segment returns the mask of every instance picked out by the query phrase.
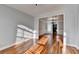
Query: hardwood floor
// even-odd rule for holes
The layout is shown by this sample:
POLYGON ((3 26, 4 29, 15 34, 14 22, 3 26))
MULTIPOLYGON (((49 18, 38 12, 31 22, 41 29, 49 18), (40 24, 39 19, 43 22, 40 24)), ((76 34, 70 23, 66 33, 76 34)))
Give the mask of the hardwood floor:
POLYGON ((14 48, 14 46, 11 47, 4 50, 0 51, 0 54, 15 54, 19 52, 15 49, 17 48, 14 48))
POLYGON ((38 41, 36 45, 33 46, 25 52, 25 54, 29 54, 30 51, 32 54, 47 54, 48 52, 47 47, 48 37, 46 35, 44 36, 38 41))
POLYGON ((63 42, 63 36, 59 35, 54 35, 53 38, 53 42, 52 46, 50 50, 53 54, 62 54, 63 42), (57 40, 58 40, 58 41, 57 42, 57 40))
POLYGON ((79 54, 79 50, 75 47, 70 46, 66 46, 66 53, 64 54, 79 54))
POLYGON ((16 44, 13 46, 6 49, 0 51, 0 54, 23 54, 30 46, 31 45, 33 44, 29 42, 33 41, 31 40, 27 40, 29 41, 25 41, 21 43, 17 44, 16 44))
MULTIPOLYGON (((40 39, 35 46, 30 48, 30 49, 25 52, 25 54, 29 54, 30 51, 32 54, 39 54, 43 53, 44 54, 48 54, 49 52, 49 51, 53 54, 58 54, 62 53, 63 43, 61 39, 61 37, 60 35, 58 39, 59 39, 58 43, 56 40, 56 37, 53 38, 55 42, 54 41, 52 45, 49 49, 47 42, 48 44, 49 37, 48 39, 48 35, 43 36, 45 35, 42 36, 44 37, 40 38, 40 39), (41 51, 45 50, 45 52, 44 53, 41 51), (40 47, 41 45, 41 49, 40 47), (37 46, 38 46, 38 47, 37 48, 37 46), (36 48, 36 49, 35 50, 35 48, 36 48), (28 53, 28 51, 29 51, 29 52, 28 53), (36 52, 35 53, 35 51, 36 51, 36 52)), ((62 36, 62 38, 63 38, 63 37, 62 36)))
MULTIPOLYGON (((47 37, 49 36, 45 35, 44 36, 40 38, 40 39, 37 43, 36 45, 32 45, 31 47, 27 49, 27 46, 25 46, 31 44, 27 42, 24 42, 18 45, 13 46, 4 50, 0 51, 0 54, 49 54, 49 50, 51 53, 52 54, 62 54, 63 42, 63 36, 60 35, 54 36, 53 41, 54 39, 54 41, 51 47, 49 48, 47 43, 48 43, 49 38, 47 37), (57 42, 56 39, 59 39, 57 42), (55 37, 60 36, 57 38, 55 37), (27 43, 28 43, 28 44, 27 45, 27 43)), ((78 54, 79 52, 79 50, 74 47, 70 46, 66 46, 66 54, 78 54)))

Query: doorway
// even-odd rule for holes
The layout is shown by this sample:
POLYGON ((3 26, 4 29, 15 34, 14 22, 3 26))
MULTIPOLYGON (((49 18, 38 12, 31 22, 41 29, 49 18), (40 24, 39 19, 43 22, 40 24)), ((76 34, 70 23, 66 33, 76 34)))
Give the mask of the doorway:
POLYGON ((58 15, 50 17, 40 18, 39 23, 39 39, 45 35, 47 35, 49 37, 48 42, 48 50, 51 52, 48 52, 54 54, 58 54, 62 53, 63 43, 63 25, 64 21, 63 23, 64 18, 63 17, 63 13, 62 15, 58 15))

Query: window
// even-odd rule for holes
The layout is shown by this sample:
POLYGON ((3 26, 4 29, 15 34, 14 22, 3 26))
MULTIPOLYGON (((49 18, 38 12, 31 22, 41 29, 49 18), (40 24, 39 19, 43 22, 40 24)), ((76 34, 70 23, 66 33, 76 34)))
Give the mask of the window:
POLYGON ((25 40, 33 39, 33 30, 32 30, 27 27, 23 25, 18 25, 17 28, 16 40, 17 42, 25 40))

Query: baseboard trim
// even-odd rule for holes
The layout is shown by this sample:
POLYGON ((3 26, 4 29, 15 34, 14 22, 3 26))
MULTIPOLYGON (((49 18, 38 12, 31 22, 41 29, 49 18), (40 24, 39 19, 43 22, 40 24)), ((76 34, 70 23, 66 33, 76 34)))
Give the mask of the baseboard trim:
POLYGON ((79 51, 79 47, 77 45, 71 44, 66 44, 67 46, 71 46, 77 48, 79 51))
POLYGON ((15 45, 13 43, 12 45, 6 46, 2 48, 0 48, 0 51, 4 50, 13 46, 15 45))
MULTIPOLYGON (((21 42, 17 42, 7 46, 0 48, 0 51, 4 50, 11 47, 19 44, 25 42, 29 40, 22 40, 21 42)), ((30 40, 31 40, 31 39, 30 38, 30 40)))

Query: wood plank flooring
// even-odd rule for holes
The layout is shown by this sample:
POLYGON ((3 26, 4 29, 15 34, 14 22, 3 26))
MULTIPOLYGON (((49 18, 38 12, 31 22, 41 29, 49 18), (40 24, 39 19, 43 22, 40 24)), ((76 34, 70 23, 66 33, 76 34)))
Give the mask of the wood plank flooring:
POLYGON ((34 44, 30 43, 33 41, 31 40, 27 40, 29 41, 25 41, 21 43, 15 45, 6 49, 0 51, 0 54, 22 54, 30 47, 32 47, 30 46, 34 44))
POLYGON ((66 53, 64 54, 79 54, 79 50, 75 47, 70 46, 66 46, 66 53))
POLYGON ((37 44, 33 46, 25 52, 25 54, 29 54, 30 51, 32 54, 47 54, 48 53, 47 48, 48 37, 47 36, 43 36, 37 43, 37 44), (29 51, 29 52, 28 53, 28 51, 29 51))
MULTIPOLYGON (((24 42, 18 45, 14 46, 13 46, 4 50, 0 51, 0 54, 48 54, 49 52, 48 53, 49 49, 51 53, 54 54, 62 54, 63 43, 62 39, 63 41, 63 36, 59 35, 58 34, 59 38, 58 37, 59 41, 56 41, 56 36, 52 39, 54 39, 54 41, 52 45, 51 48, 48 48, 48 44, 46 43, 48 43, 48 39, 50 39, 46 36, 48 35, 45 35, 41 38, 40 39, 37 43, 36 45, 29 46, 31 47, 27 49, 27 45, 31 44, 30 43, 26 44, 28 42, 24 42)), ((78 54, 79 52, 79 50, 74 47, 70 46, 66 46, 66 54, 78 54)))

